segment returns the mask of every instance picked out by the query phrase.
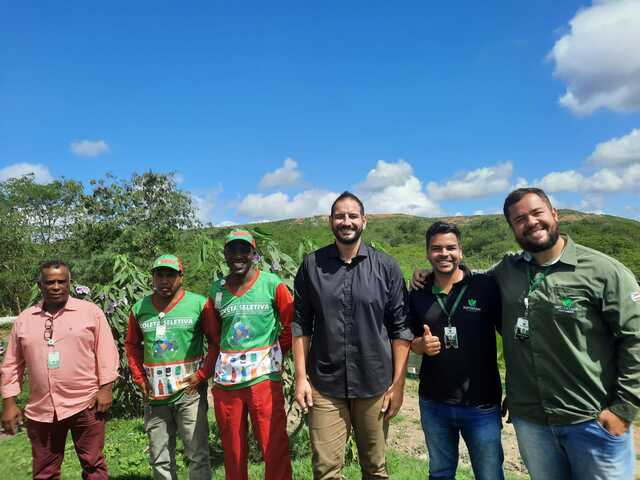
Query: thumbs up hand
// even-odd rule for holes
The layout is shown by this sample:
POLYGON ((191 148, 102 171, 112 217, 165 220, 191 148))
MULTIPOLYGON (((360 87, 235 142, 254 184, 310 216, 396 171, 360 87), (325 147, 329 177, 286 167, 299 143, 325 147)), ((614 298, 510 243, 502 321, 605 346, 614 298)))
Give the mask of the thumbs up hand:
POLYGON ((440 339, 436 336, 432 335, 429 326, 425 324, 423 327, 424 331, 422 337, 421 336, 423 351, 427 356, 435 356, 440 352, 441 348, 441 344, 440 339))

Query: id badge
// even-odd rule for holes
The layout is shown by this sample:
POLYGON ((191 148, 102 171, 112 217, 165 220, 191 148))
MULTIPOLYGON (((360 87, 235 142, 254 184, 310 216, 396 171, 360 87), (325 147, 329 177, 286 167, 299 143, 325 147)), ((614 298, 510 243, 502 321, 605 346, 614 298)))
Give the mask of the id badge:
POLYGON ((444 338, 445 348, 451 348, 458 349, 458 343, 457 330, 455 326, 449 327, 444 327, 444 338))
POLYGON ((216 293, 215 300, 215 308, 219 310, 220 310, 222 303, 223 292, 219 291, 216 293))
POLYGON ((166 325, 163 323, 159 323, 156 327, 155 336, 156 340, 164 339, 166 336, 166 325))
POLYGON ((48 351, 47 365, 48 369, 56 369, 60 367, 60 352, 58 351, 50 351, 49 353, 48 351))
POLYGON ((529 339, 529 323, 527 318, 522 317, 518 317, 515 328, 515 337, 521 340, 529 339))

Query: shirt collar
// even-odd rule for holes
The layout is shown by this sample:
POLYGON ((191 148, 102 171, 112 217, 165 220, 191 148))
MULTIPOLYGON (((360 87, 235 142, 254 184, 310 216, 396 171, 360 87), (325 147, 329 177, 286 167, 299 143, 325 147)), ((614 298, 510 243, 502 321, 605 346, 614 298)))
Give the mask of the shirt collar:
MULTIPOLYGON (((69 297, 64 307, 60 311, 66 310, 73 311, 80 309, 80 300, 70 296, 69 297)), ((43 309, 43 302, 42 300, 34 307, 36 308, 35 313, 47 313, 43 309)))
MULTIPOLYGON (((467 266, 461 263, 459 267, 463 272, 463 278, 452 286, 452 290, 457 285, 463 285, 469 283, 471 276, 471 272, 467 266)), ((437 295, 439 294, 444 295, 448 295, 443 291, 435 284, 434 280, 435 276, 431 274, 431 293, 437 295)))
MULTIPOLYGON (((570 236, 564 234, 560 236, 565 239, 565 245, 562 252, 560 256, 554 263, 561 262, 573 266, 577 265, 576 245, 570 236)), ((529 263, 534 263, 531 253, 527 251, 523 251, 521 255, 521 259, 529 263)))
MULTIPOLYGON (((354 258, 361 257, 368 257, 368 247, 364 241, 361 241, 357 252, 354 258)), ((340 258, 339 252, 336 243, 334 242, 328 252, 330 257, 336 258, 340 258)))

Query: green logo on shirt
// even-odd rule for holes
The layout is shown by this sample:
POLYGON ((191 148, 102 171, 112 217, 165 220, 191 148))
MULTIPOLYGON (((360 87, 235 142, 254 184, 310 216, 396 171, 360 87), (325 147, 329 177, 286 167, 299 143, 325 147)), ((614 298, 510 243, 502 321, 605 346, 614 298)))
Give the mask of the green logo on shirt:
POLYGON ((477 299, 471 298, 470 297, 467 301, 467 305, 464 305, 463 308, 464 310, 472 312, 480 312, 481 308, 477 306, 477 299))
POLYGON ((576 310, 573 299, 566 297, 564 297, 560 299, 561 304, 555 307, 558 312, 573 314, 575 314, 576 310))

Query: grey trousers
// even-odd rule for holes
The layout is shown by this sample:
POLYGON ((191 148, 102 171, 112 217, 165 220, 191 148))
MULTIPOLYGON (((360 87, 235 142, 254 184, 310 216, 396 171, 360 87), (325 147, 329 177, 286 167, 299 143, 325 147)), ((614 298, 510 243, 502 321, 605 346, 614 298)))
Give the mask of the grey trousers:
POLYGON ((172 404, 151 406, 145 403, 144 412, 144 427, 149 439, 149 458, 154 480, 177 480, 176 467, 176 432, 180 435, 189 466, 189 480, 211 480, 211 470, 209 458, 208 437, 209 430, 207 416, 208 406, 206 388, 202 388, 191 396, 185 392, 181 398, 172 404))

